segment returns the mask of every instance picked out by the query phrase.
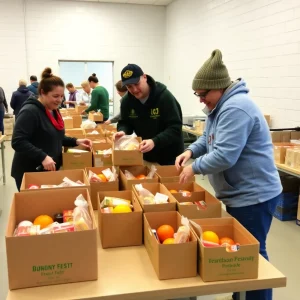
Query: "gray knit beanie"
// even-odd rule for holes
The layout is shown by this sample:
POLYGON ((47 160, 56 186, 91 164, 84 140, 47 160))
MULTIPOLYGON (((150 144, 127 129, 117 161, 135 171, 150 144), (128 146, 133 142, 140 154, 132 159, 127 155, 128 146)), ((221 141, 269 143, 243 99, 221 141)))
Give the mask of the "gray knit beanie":
POLYGON ((217 49, 212 52, 211 56, 203 65, 199 70, 195 76, 193 81, 192 88, 193 90, 204 89, 210 90, 217 89, 227 88, 231 84, 231 80, 229 76, 228 71, 222 60, 222 54, 220 50, 217 49))

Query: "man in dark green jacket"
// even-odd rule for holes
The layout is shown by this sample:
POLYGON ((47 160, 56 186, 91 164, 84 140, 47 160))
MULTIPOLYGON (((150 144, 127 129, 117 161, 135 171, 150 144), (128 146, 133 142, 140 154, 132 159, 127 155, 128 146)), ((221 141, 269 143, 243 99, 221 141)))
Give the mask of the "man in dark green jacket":
POLYGON ((123 98, 121 105, 121 118, 118 123, 118 131, 115 135, 115 139, 127 134, 131 134, 134 132, 144 140, 140 145, 140 150, 144 155, 144 159, 150 162, 156 162, 162 165, 173 165, 176 158, 184 148, 182 130, 182 113, 180 105, 164 84, 155 81, 151 76, 145 74, 140 67, 134 64, 129 64, 121 71, 122 84, 127 87, 128 93, 123 98))

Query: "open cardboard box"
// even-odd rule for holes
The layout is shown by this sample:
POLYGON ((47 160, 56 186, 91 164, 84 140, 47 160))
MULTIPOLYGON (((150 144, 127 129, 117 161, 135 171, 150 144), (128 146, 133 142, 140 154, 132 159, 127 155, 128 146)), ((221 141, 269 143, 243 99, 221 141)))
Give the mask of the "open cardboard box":
POLYGON ((77 105, 75 108, 75 112, 79 114, 80 114, 88 108, 88 106, 84 105, 77 105))
POLYGON ((177 201, 177 209, 180 214, 190 219, 215 218, 220 218, 222 214, 222 207, 221 202, 207 191, 200 186, 194 182, 186 183, 181 184, 177 183, 165 183, 164 185, 170 190, 174 189, 175 190, 184 190, 192 192, 189 197, 185 197, 182 193, 171 193, 177 201), (205 205, 198 206, 195 204, 187 205, 185 204, 180 204, 189 202, 193 203, 196 201, 205 201, 205 205))
POLYGON ((158 177, 155 173, 152 179, 146 179, 148 178, 142 179, 127 179, 125 175, 125 170, 126 170, 133 174, 134 176, 143 175, 147 176, 148 175, 150 171, 149 167, 145 166, 130 166, 126 167, 121 167, 120 170, 120 181, 121 189, 126 190, 131 190, 133 185, 141 183, 153 183, 158 182, 158 177))
MULTIPOLYGON (((163 183, 172 182, 179 182, 179 177, 181 173, 183 168, 182 168, 178 170, 177 169, 174 164, 174 166, 157 166, 157 169, 156 174, 158 175, 159 181, 159 182, 163 183)), ((195 176, 194 176, 188 181, 192 182, 195 181, 195 176)))
POLYGON ((88 117, 88 119, 94 122, 102 122, 103 120, 103 114, 99 112, 89 112, 88 117))
POLYGON ((96 223, 92 208, 88 191, 85 187, 80 189, 67 189, 46 191, 42 189, 38 192, 18 193, 14 194, 9 216, 5 239, 6 243, 9 289, 15 289, 56 284, 95 280, 98 278, 97 233, 96 223), (74 201, 81 193, 89 203, 89 212, 92 219, 93 228, 90 230, 42 235, 14 237, 13 234, 16 227, 21 221, 26 220, 33 221, 39 215, 46 214, 51 216, 62 211, 75 208, 74 201))
POLYGON ((300 151, 300 145, 289 143, 275 143, 273 144, 274 148, 274 159, 276 163, 284 164, 285 162, 286 155, 287 149, 291 148, 294 149, 299 149, 300 151))
POLYGON ((78 153, 68 153, 68 148, 64 147, 62 156, 63 162, 63 168, 64 170, 77 169, 84 169, 87 167, 92 167, 92 154, 91 149, 86 148, 83 146, 78 146, 70 149, 76 149, 85 150, 88 152, 78 153))
POLYGON ((110 143, 93 143, 93 148, 92 146, 93 154, 93 163, 94 167, 112 166, 112 154, 105 154, 107 155, 100 154, 96 154, 96 151, 99 150, 107 150, 112 149, 112 144, 110 143))
POLYGON ((116 131, 117 133, 117 128, 114 126, 112 125, 100 124, 96 127, 100 127, 103 131, 103 132, 107 138, 108 137, 111 138, 116 131))
MULTIPOLYGON (((84 187, 90 189, 90 185, 85 172, 82 168, 81 170, 64 170, 52 172, 36 172, 24 173, 21 186, 20 188, 20 192, 36 191, 40 191, 40 189, 27 189, 31 184, 39 186, 44 185, 58 185, 62 183, 64 178, 66 177, 71 180, 75 182, 79 180, 86 186, 77 187, 79 186, 71 187, 66 187, 54 188, 57 189, 71 189, 82 188, 84 187)), ((53 188, 44 188, 41 190, 53 190, 53 188)))
POLYGON ((156 230, 163 225, 171 225, 176 233, 180 225, 181 227, 181 217, 179 213, 175 211, 170 211, 168 212, 160 212, 144 213, 144 243, 150 259, 159 279, 173 279, 189 277, 195 277, 197 274, 197 241, 196 237, 192 231, 191 232, 190 242, 179 244, 172 244, 166 245, 159 243, 153 234, 151 228, 156 230))
POLYGON ((143 228, 143 212, 138 200, 132 191, 108 191, 104 192, 98 192, 98 225, 102 246, 104 248, 109 248, 129 246, 139 246, 143 244, 143 236, 142 232, 143 228), (133 206, 133 212, 129 213, 102 213, 100 207, 101 201, 106 197, 115 197, 131 201, 133 206))
POLYGON ((72 129, 74 127, 73 122, 73 118, 69 116, 64 116, 63 118, 64 124, 64 128, 67 129, 72 129))
MULTIPOLYGON (((97 193, 101 191, 119 191, 119 179, 115 180, 117 181, 107 182, 91 182, 90 184, 91 198, 92 205, 95 211, 98 207, 97 200, 97 193)), ((89 175, 89 171, 91 171, 97 175, 102 173, 101 172, 104 170, 112 167, 89 167, 85 168, 87 179, 89 175)), ((118 173, 118 168, 117 170, 117 175, 118 173)))
POLYGON ((86 137, 87 138, 93 141, 98 140, 104 139, 105 138, 105 134, 103 132, 101 128, 96 128, 92 129, 85 129, 85 133, 86 137), (97 134, 90 134, 94 131, 96 131, 99 133, 97 134))
POLYGON ((239 250, 235 252, 228 252, 226 247, 218 247, 214 248, 208 247, 204 247, 200 241, 200 232, 191 222, 191 227, 197 236, 198 237, 199 257, 199 272, 202 280, 206 282, 211 281, 247 279, 254 279, 258 277, 259 246, 259 242, 234 218, 213 218, 209 219, 203 219, 191 220, 201 226, 203 231, 214 231, 220 238, 224 237, 228 237, 240 244, 239 250))
POLYGON ((80 128, 82 123, 82 116, 80 115, 72 115, 73 123, 73 128, 80 128))
POLYGON ((85 137, 85 133, 83 129, 78 129, 79 128, 75 129, 68 129, 65 131, 65 135, 69 137, 72 137, 82 139, 86 138, 85 137))
MULTIPOLYGON (((143 165, 143 154, 138 150, 115 150, 115 144, 113 140, 113 153, 112 157, 113 161, 113 165, 120 166, 122 166, 143 165)), ((136 137, 136 138, 140 144, 142 140, 140 137, 136 137)))
POLYGON ((176 200, 172 194, 170 193, 166 187, 159 183, 142 183, 142 186, 149 191, 155 196, 155 195, 158 191, 159 193, 167 195, 169 199, 168 198, 168 203, 156 204, 144 204, 142 199, 136 189, 134 184, 132 187, 133 192, 134 192, 138 199, 144 212, 161 212, 172 211, 176 211, 176 200))

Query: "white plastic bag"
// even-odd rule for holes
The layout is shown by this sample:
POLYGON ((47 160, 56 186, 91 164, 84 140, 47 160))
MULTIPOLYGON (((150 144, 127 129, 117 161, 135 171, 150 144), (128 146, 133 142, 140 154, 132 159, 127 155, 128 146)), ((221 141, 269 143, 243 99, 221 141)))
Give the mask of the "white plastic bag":
POLYGON ((92 220, 89 213, 88 208, 88 203, 85 199, 81 193, 76 199, 74 203, 76 207, 75 208, 73 212, 73 221, 75 229, 75 231, 81 231, 85 230, 92 229, 92 220))
POLYGON ((82 122, 81 127, 83 129, 92 129, 96 128, 97 124, 94 122, 90 120, 86 120, 82 122))
POLYGON ((148 190, 143 187, 142 184, 136 184, 135 187, 139 195, 142 199, 145 205, 146 204, 155 204, 154 197, 154 195, 148 190))
POLYGON ((179 227, 178 230, 174 235, 175 240, 174 243, 177 244, 181 243, 185 243, 189 242, 190 236, 190 232, 189 221, 186 217, 182 216, 181 218, 181 222, 182 226, 179 227))
POLYGON ((132 135, 125 135, 115 141, 115 150, 139 150, 139 142, 136 138, 136 135, 134 134, 132 135))
POLYGON ((157 167, 156 169, 155 165, 151 165, 150 170, 150 171, 146 177, 148 179, 152 179, 153 178, 156 171, 157 171, 157 167))

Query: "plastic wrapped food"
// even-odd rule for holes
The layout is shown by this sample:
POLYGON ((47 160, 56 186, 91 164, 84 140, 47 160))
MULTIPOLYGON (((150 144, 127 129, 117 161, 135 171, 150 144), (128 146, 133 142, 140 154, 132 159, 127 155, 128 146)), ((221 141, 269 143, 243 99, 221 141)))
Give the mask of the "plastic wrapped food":
POLYGON ((122 198, 110 197, 105 197, 101 203, 100 206, 100 208, 111 207, 113 208, 119 205, 126 205, 130 207, 132 207, 131 202, 130 200, 120 199, 122 198))
POLYGON ((156 169, 155 165, 151 165, 150 170, 150 171, 146 177, 148 179, 152 179, 153 178, 156 171, 157 171, 157 167, 156 169))
POLYGON ((139 141, 137 140, 135 135, 125 135, 115 141, 115 150, 129 150, 127 151, 134 150, 139 150, 139 141))
POLYGON ((154 195, 148 190, 143 187, 142 184, 136 184, 135 187, 139 195, 142 199, 145 205, 146 204, 155 204, 154 197, 154 195))
POLYGON ((94 122, 90 120, 86 120, 82 122, 81 127, 83 129, 93 129, 97 127, 97 124, 94 122))
POLYGON ((127 170, 126 169, 124 173, 126 178, 126 179, 131 180, 137 179, 136 178, 132 173, 127 170))
POLYGON ((181 218, 181 222, 182 226, 179 227, 177 231, 174 235, 175 240, 174 243, 176 244, 189 242, 190 238, 190 233, 189 220, 186 218, 182 216, 181 218))
POLYGON ((74 203, 76 207, 73 211, 73 221, 75 229, 75 231, 81 231, 85 230, 92 229, 92 220, 89 213, 88 208, 88 203, 84 198, 82 194, 80 194, 76 199, 74 203))

